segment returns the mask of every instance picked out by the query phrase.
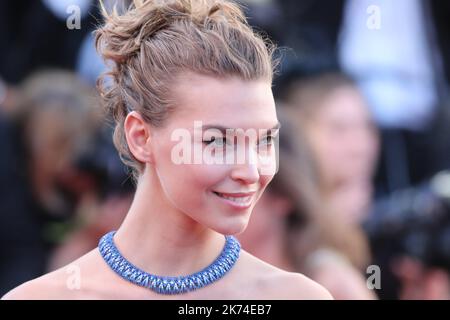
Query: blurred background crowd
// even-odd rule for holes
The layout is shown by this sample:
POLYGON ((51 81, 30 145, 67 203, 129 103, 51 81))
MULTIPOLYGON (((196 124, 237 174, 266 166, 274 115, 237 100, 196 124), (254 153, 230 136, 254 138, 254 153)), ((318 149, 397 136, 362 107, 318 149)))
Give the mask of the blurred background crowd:
MULTIPOLYGON (((336 299, 450 299, 450 103, 448 92, 450 77, 450 2, 435 0, 242 0, 250 23, 277 44, 280 64, 273 88, 282 127, 279 144, 279 171, 254 210, 248 229, 238 237, 247 251, 283 269, 304 273, 326 287, 336 299)), ((101 235, 119 226, 132 200, 134 188, 127 170, 121 162, 113 145, 111 123, 105 119, 95 88, 96 79, 106 67, 95 51, 92 32, 101 22, 98 0, 0 1, 0 296, 19 284, 62 266, 94 248, 101 235)), ((128 0, 103 0, 107 9, 128 4, 128 0)))

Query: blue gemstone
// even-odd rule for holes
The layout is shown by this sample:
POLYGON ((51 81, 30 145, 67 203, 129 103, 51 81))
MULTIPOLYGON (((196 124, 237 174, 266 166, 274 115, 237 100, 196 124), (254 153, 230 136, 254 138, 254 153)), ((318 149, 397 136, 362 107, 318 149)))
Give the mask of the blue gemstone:
POLYGON ((130 268, 126 268, 124 272, 122 274, 126 277, 128 277, 131 273, 131 272, 130 268))
POLYGON ((137 281, 141 281, 141 284, 146 287, 148 287, 149 281, 149 277, 147 276, 142 276, 142 281, 140 280, 137 281))

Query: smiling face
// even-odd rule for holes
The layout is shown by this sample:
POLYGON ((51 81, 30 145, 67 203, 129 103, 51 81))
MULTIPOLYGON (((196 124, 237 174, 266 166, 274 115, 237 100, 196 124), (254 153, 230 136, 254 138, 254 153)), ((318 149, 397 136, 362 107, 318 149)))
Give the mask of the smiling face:
POLYGON ((177 105, 175 111, 168 117, 166 125, 162 128, 152 129, 151 148, 154 164, 146 164, 146 170, 150 169, 156 174, 163 193, 171 205, 197 222, 222 234, 237 234, 245 229, 254 206, 276 171, 276 151, 274 138, 278 133, 277 127, 278 121, 270 83, 266 81, 245 81, 238 78, 217 79, 211 77, 189 74, 180 79, 174 91, 177 105), (186 161, 180 164, 174 158, 174 152, 181 144, 175 132, 190 133, 182 145, 184 152, 191 153, 193 159, 200 154, 200 161, 186 161), (220 134, 224 128, 235 129, 234 136, 220 134), (234 161, 226 160, 233 150, 235 155, 234 161), (244 161, 237 159, 244 154, 244 161), (202 126, 202 130, 197 126, 200 122, 202 126))

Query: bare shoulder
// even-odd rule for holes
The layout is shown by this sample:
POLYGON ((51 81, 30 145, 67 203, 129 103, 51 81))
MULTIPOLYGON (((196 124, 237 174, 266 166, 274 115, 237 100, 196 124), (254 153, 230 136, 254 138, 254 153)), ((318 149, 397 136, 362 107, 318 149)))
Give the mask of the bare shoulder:
POLYGON ((286 272, 282 272, 274 280, 274 288, 276 288, 277 296, 275 299, 298 300, 329 300, 333 299, 330 293, 321 285, 300 273, 286 272))
POLYGON ((17 287, 9 292, 0 299, 4 300, 54 300, 83 299, 89 297, 89 276, 85 276, 88 272, 92 253, 89 253, 68 265, 59 269, 27 282, 17 287), (83 288, 80 286, 83 279, 83 288), (82 271, 87 271, 82 273, 82 271))
POLYGON ((53 272, 27 282, 26 282, 12 290, 2 297, 2 300, 43 300, 64 299, 68 298, 66 290, 59 279, 61 279, 61 270, 53 272))
POLYGON ((328 300, 333 298, 327 290, 319 284, 300 273, 290 272, 280 269, 263 261, 244 251, 241 258, 249 272, 240 272, 254 279, 253 293, 250 298, 259 299, 300 300, 328 300))

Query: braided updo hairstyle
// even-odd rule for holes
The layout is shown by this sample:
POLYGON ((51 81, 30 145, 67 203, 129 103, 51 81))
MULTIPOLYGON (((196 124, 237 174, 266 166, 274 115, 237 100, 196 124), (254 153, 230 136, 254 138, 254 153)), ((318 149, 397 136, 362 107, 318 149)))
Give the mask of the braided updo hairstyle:
POLYGON ((109 12, 102 6, 105 23, 95 33, 97 50, 109 66, 109 70, 100 77, 97 84, 108 113, 115 122, 114 143, 124 163, 131 167, 135 181, 144 168, 144 164, 133 157, 127 145, 124 129, 124 121, 128 113, 133 110, 139 112, 145 121, 156 127, 162 126, 169 113, 175 106, 171 98, 171 85, 183 72, 190 72, 222 78, 236 76, 244 80, 266 80, 271 83, 276 63, 273 57, 274 45, 264 37, 252 30, 239 6, 231 1, 221 0, 134 0, 124 13, 119 14, 115 8, 109 12))

